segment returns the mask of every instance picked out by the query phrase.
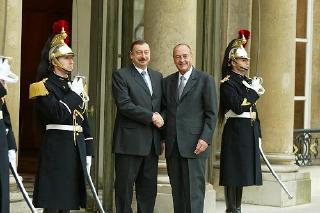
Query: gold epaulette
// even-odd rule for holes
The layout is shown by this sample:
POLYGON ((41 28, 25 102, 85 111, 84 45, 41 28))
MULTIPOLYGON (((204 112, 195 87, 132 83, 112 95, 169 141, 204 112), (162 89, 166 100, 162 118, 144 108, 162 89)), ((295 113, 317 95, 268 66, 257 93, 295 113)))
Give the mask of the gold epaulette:
POLYGON ((242 102, 241 106, 247 106, 252 104, 249 102, 248 102, 247 98, 244 98, 243 102, 242 102))
POLYGON ((32 83, 29 88, 29 99, 33 99, 39 96, 45 96, 49 94, 49 92, 45 86, 44 84, 47 79, 47 78, 44 79, 38 82, 32 83))
POLYGON ((231 75, 228 75, 219 82, 223 83, 229 80, 230 76, 231 75))

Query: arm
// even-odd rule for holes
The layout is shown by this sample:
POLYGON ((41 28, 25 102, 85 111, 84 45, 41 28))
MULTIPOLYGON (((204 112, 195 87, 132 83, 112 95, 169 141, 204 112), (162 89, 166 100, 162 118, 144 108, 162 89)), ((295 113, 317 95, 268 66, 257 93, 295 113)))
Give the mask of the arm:
POLYGON ((207 144, 211 144, 212 138, 213 133, 216 125, 217 117, 217 105, 216 90, 214 81, 212 76, 208 76, 205 80, 206 80, 204 88, 202 95, 204 112, 204 123, 201 135, 200 134, 200 139, 204 140, 207 144))
POLYGON ((85 140, 86 148, 86 155, 89 156, 94 156, 94 142, 93 138, 91 134, 90 127, 88 121, 87 115, 85 113, 84 115, 84 119, 82 124, 83 132, 85 140))
POLYGON ((5 102, 4 101, 2 108, 3 114, 3 118, 6 129, 6 134, 8 145, 8 150, 15 149, 13 150, 17 150, 14 134, 13 134, 11 122, 10 115, 5 102))
POLYGON ((220 91, 222 99, 223 100, 225 105, 235 113, 240 114, 246 111, 249 111, 249 109, 252 105, 254 103, 258 100, 259 96, 254 90, 248 88, 246 94, 239 94, 239 93, 235 87, 230 80, 225 82, 221 85, 220 91))
POLYGON ((0 83, 0 98, 3 98, 7 93, 7 91, 1 82, 0 83))
POLYGON ((82 100, 76 93, 70 90, 61 100, 58 100, 56 96, 50 90, 48 95, 44 96, 38 96, 36 102, 36 108, 40 111, 42 115, 47 117, 53 122, 58 124, 63 122, 68 119, 72 116, 72 112, 80 105, 81 105, 83 101, 82 100))
POLYGON ((135 121, 146 125, 152 122, 152 120, 153 112, 141 106, 137 105, 132 101, 130 96, 129 95, 127 82, 124 80, 119 71, 114 71, 112 77, 112 90, 116 105, 119 113, 135 121))
POLYGON ((167 120, 167 115, 166 117, 167 111, 166 113, 167 107, 167 99, 166 95, 167 90, 165 89, 167 88, 166 81, 167 83, 166 79, 163 79, 162 82, 162 90, 161 107, 161 113, 160 113, 164 121, 164 125, 161 129, 160 132, 161 140, 164 144, 166 137, 166 132, 165 127, 167 120))

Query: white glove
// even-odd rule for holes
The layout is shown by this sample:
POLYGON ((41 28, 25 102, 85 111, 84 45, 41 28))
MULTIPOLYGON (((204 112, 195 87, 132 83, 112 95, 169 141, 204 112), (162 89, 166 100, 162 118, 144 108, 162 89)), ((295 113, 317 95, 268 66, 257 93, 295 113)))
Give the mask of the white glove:
POLYGON ((252 84, 251 85, 247 82, 243 80, 242 83, 248 88, 253 89, 260 97, 263 93, 264 95, 265 90, 260 83, 260 80, 257 78, 255 78, 252 80, 252 84))
POLYGON ((259 78, 255 77, 254 77, 252 81, 252 85, 251 83, 253 90, 255 90, 259 96, 263 95, 265 91, 265 90, 262 86, 259 78))
POLYGON ((5 60, 0 60, 0 79, 6 82, 7 83, 16 83, 18 80, 18 76, 12 72, 7 58, 3 59, 5 60))
POLYGON ((86 168, 89 175, 90 175, 90 170, 92 162, 92 156, 86 156, 86 168))
POLYGON ((81 96, 81 92, 82 94, 84 90, 83 82, 82 78, 75 78, 71 84, 70 89, 80 96, 81 96))
POLYGON ((16 151, 14 149, 10 149, 9 151, 8 149, 8 155, 9 161, 14 169, 17 170, 16 165, 17 167, 16 162, 16 151))

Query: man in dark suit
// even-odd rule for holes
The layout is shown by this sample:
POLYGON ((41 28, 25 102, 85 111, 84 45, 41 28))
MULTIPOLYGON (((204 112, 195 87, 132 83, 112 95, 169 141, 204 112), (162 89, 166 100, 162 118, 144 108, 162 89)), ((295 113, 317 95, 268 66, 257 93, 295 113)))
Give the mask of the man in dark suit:
POLYGON ((163 100, 164 108, 163 115, 165 115, 165 135, 166 159, 168 172, 172 189, 174 208, 174 213, 188 213, 203 212, 205 189, 205 164, 209 153, 208 147, 211 143, 214 130, 216 123, 217 112, 216 105, 216 93, 214 81, 212 77, 206 73, 198 70, 192 66, 192 55, 190 46, 186 44, 179 44, 173 48, 173 59, 178 71, 169 76, 164 79, 163 88, 163 100))
POLYGON ((147 67, 150 60, 150 49, 148 44, 144 41, 139 40, 132 43, 130 55, 132 62, 128 67, 117 70, 113 73, 112 82, 113 95, 117 106, 117 112, 114 129, 113 142, 115 157, 115 189, 116 211, 120 213, 132 213, 131 207, 133 190, 133 185, 135 185, 138 212, 143 213, 149 213, 153 212, 157 190, 158 155, 160 154, 160 134, 159 129, 164 123, 162 118, 159 113, 161 105, 162 89, 162 74, 147 67))

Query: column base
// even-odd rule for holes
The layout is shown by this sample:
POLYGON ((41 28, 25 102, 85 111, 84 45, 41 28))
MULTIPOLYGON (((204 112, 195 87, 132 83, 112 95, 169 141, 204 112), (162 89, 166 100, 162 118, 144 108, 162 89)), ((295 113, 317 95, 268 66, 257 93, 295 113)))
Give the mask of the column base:
MULTIPOLYGON (((155 207, 154 212, 154 213, 173 212, 173 202, 171 190, 171 187, 169 183, 169 178, 167 177, 158 177, 158 190, 155 207)), ((205 198, 204 205, 204 213, 210 213, 215 212, 216 206, 216 193, 211 184, 207 183, 206 186, 205 198)))
MULTIPOLYGON (((309 172, 292 172, 290 173, 277 173, 279 177, 287 188, 289 192, 293 195, 293 199, 289 199, 286 193, 272 175, 271 173, 263 173, 263 186, 256 186, 244 187, 243 201, 241 202, 250 204, 272 206, 281 207, 285 207, 292 206, 309 203, 311 202, 311 181, 309 172)), ((218 185, 218 181, 215 181, 214 188, 217 192, 217 200, 224 200, 224 196, 223 187, 218 185)), ((219 177, 219 170, 215 168, 214 173, 215 177, 219 177)))

